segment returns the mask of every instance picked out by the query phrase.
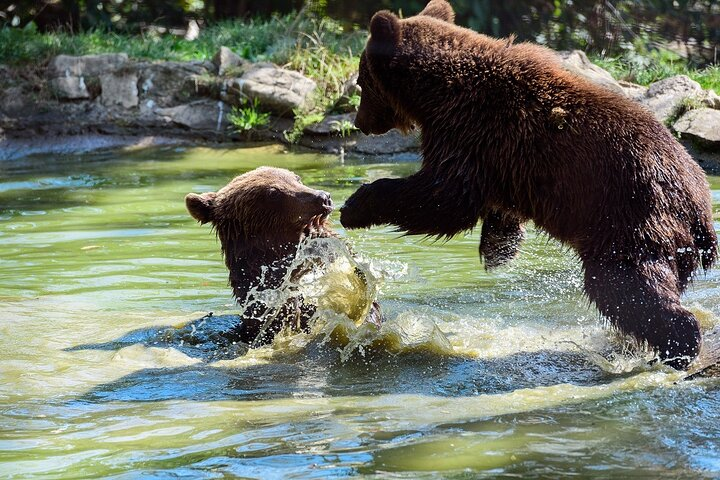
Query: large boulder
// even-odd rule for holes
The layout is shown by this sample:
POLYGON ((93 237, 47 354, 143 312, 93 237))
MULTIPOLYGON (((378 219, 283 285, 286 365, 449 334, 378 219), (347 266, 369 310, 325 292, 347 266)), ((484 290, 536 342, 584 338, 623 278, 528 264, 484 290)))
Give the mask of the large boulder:
POLYGON ((83 77, 99 76, 106 73, 116 71, 125 66, 128 61, 128 56, 124 53, 117 54, 108 54, 79 56, 59 55, 52 59, 48 66, 48 74, 50 78, 66 77, 70 76, 83 77))
POLYGON ((117 54, 90 55, 80 56, 59 55, 51 60, 47 69, 50 87, 60 99, 69 100, 87 99, 92 97, 92 93, 88 86, 92 81, 103 75, 118 71, 126 66, 129 58, 125 53, 117 54))
POLYGON ((155 110, 156 114, 165 117, 167 121, 192 130, 220 133, 228 126, 227 118, 228 106, 221 101, 201 100, 186 104, 168 108, 159 108, 155 110))
POLYGON ((0 90, 0 112, 15 114, 23 111, 31 101, 28 100, 24 94, 22 87, 18 86, 14 86, 12 87, 8 87, 3 90, 0 90))
POLYGON ((320 122, 308 126, 304 128, 304 133, 315 135, 341 135, 344 126, 352 126, 351 130, 355 131, 354 126, 355 113, 348 113, 344 114, 328 115, 320 122))
POLYGON ((704 95, 704 91, 698 83, 684 75, 676 75, 651 84, 648 89, 643 98, 639 99, 640 103, 646 106, 655 116, 660 121, 664 123, 673 116, 682 102, 688 98, 699 98, 704 95))
POLYGON ((639 102, 643 100, 648 90, 648 87, 637 84, 630 82, 621 80, 617 83, 622 87, 624 92, 626 96, 634 100, 639 102))
POLYGON ((166 62, 140 63, 137 68, 139 80, 138 84, 140 98, 146 101, 151 100, 160 107, 168 107, 186 103, 198 95, 190 79, 197 76, 206 77, 214 66, 208 62, 181 62, 170 61, 166 62))
POLYGON ((610 73, 598 66, 592 63, 584 52, 579 50, 561 51, 557 53, 560 58, 565 69, 617 93, 625 95, 624 89, 613 77, 610 73))
POLYGON ((228 93, 233 94, 240 98, 246 98, 252 101, 257 100, 262 110, 271 112, 279 116, 293 116, 293 109, 306 107, 310 104, 312 94, 317 86, 315 82, 296 71, 286 70, 270 64, 257 64, 239 78, 231 80, 228 84, 228 93))
POLYGON ((705 107, 720 110, 720 97, 713 89, 704 91, 700 97, 700 101, 705 107))
POLYGON ((357 142, 348 149, 358 153, 374 155, 385 155, 401 153, 418 150, 420 147, 420 141, 418 135, 411 133, 407 135, 396 129, 393 129, 383 135, 375 136, 367 136, 361 133, 357 134, 357 142))
POLYGON ((219 76, 223 76, 227 73, 240 68, 247 62, 236 54, 229 48, 222 45, 212 60, 213 64, 217 67, 219 76))
POLYGON ((125 72, 121 73, 113 73, 100 76, 101 92, 101 102, 106 106, 121 106, 125 108, 130 108, 138 105, 138 76, 133 72, 125 72))
POLYGON ((708 148, 714 151, 720 152, 720 110, 708 108, 699 108, 687 112, 678 119, 673 125, 673 129, 684 139, 689 139, 697 143, 701 146, 708 148))

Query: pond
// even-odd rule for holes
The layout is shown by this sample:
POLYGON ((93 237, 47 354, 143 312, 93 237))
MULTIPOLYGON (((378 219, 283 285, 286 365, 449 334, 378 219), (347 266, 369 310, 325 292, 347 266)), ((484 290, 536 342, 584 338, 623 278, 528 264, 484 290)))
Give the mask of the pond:
MULTIPOLYGON (((329 191, 338 206, 363 182, 414 172, 417 162, 361 159, 285 151, 276 145, 226 149, 164 147, 160 149, 21 159, 0 164, 0 474, 7 478, 220 478, 319 478, 352 476, 414 478, 437 477, 595 477, 708 478, 720 475, 720 379, 681 380, 671 370, 646 366, 640 357, 629 352, 612 355, 622 347, 582 296, 581 271, 573 255, 531 228, 519 259, 499 272, 485 273, 477 257, 478 231, 446 242, 399 235, 390 228, 345 232, 339 224, 337 211, 332 214, 335 228, 363 261, 385 272, 379 300, 396 336, 350 352, 318 335, 297 334, 244 355, 220 357, 166 333, 190 325, 219 324, 236 314, 219 245, 209 227, 199 225, 185 212, 184 194, 218 189, 234 176, 263 164, 295 170, 307 185, 329 191)), ((720 269, 699 277, 683 299, 708 328, 720 319, 720 269)), ((716 211, 720 208, 720 178, 711 178, 716 211)))

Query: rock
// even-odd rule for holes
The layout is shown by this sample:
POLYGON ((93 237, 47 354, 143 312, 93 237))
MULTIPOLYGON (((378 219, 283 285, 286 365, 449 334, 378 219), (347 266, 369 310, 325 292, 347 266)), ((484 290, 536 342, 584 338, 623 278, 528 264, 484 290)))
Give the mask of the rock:
POLYGON ((333 108, 335 111, 346 112, 344 113, 355 112, 357 109, 357 105, 350 104, 350 98, 354 96, 361 96, 361 88, 357 85, 358 73, 356 72, 344 83, 341 97, 337 101, 333 108))
POLYGON ((640 102, 653 112, 656 118, 663 123, 671 116, 682 101, 687 98, 697 98, 703 94, 703 90, 699 84, 688 77, 684 75, 677 75, 654 83, 649 87, 644 97, 640 99, 640 102))
POLYGON ((324 118, 321 122, 304 127, 304 133, 318 135, 338 135, 344 122, 347 122, 354 127, 355 113, 347 113, 349 114, 330 115, 324 118))
POLYGON ((355 72, 343 85, 343 96, 349 97, 353 95, 361 95, 361 89, 357 83, 359 73, 355 72))
POLYGON ((720 110, 720 97, 713 89, 704 91, 700 98, 701 103, 708 108, 720 110))
POLYGON ((394 128, 385 134, 377 136, 367 136, 361 133, 358 134, 356 143, 351 148, 351 150, 359 153, 377 155, 401 153, 420 149, 420 145, 419 136, 413 133, 405 135, 394 128))
POLYGON ((585 78, 612 91, 625 95, 625 91, 609 72, 592 63, 584 52, 579 50, 565 51, 557 52, 565 69, 569 71, 585 78))
POLYGON ((158 114, 167 117, 167 121, 195 130, 212 131, 217 133, 223 131, 228 125, 227 118, 228 106, 220 101, 201 100, 191 103, 169 108, 159 108, 154 111, 158 114))
POLYGON ((26 107, 26 99, 21 87, 10 87, 0 92, 0 111, 8 113, 14 113, 23 111, 26 107))
POLYGON ((192 19, 188 22, 188 26, 184 36, 184 40, 189 41, 194 41, 199 37, 200 33, 200 29, 199 25, 197 21, 192 19))
POLYGON ((227 47, 221 46, 219 50, 213 58, 212 62, 218 68, 218 75, 223 76, 229 71, 243 66, 247 62, 227 47))
POLYGON ((228 85, 228 92, 253 100, 257 99, 262 110, 271 112, 280 116, 293 116, 293 109, 306 107, 310 102, 310 98, 317 86, 314 81, 297 72, 284 69, 271 65, 256 65, 240 78, 231 80, 228 85))
POLYGON ((647 87, 630 82, 621 80, 617 82, 623 88, 625 95, 632 99, 637 101, 641 101, 645 96, 649 88, 647 87))
POLYGON ((101 88, 101 102, 106 106, 112 106, 119 105, 125 108, 130 108, 138 105, 138 91, 137 87, 138 81, 138 76, 134 73, 113 73, 100 76, 101 88))
POLYGON ((118 71, 126 66, 128 62, 128 56, 122 53, 118 54, 88 55, 80 56, 59 55, 52 59, 48 66, 47 72, 50 79, 49 85, 58 98, 65 100, 90 99, 99 92, 89 89, 89 85, 97 81, 98 77, 118 71))
POLYGON ((48 68, 48 76, 51 78, 66 77, 80 77, 99 76, 103 74, 116 71, 125 65, 128 61, 128 56, 124 53, 110 54, 78 56, 61 55, 57 56, 50 61, 48 68))
POLYGON ((168 107, 186 103, 197 95, 189 79, 193 76, 208 76, 212 64, 208 65, 204 62, 157 62, 139 64, 137 68, 139 80, 138 85, 140 99, 152 99, 159 107, 168 107))
POLYGON ((716 151, 720 151, 720 110, 716 110, 708 108, 701 108, 688 111, 673 124, 673 129, 680 134, 681 138, 686 139, 690 139, 703 146, 708 147, 716 151))
POLYGON ((58 98, 67 100, 88 99, 90 98, 90 94, 88 90, 83 76, 67 76, 65 77, 52 78, 49 83, 50 88, 58 98))

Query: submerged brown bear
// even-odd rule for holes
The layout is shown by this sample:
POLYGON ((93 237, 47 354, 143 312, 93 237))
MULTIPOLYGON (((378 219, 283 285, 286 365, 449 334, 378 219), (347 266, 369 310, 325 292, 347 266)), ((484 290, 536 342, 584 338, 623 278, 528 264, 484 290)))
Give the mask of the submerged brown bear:
POLYGON ((700 352, 701 336, 697 319, 680 304, 680 297, 698 267, 709 268, 717 258, 709 189, 702 170, 675 139, 651 114, 631 101, 563 70, 551 51, 540 46, 490 38, 452 24, 455 15, 446 0, 432 0, 420 15, 401 20, 388 11, 378 12, 371 21, 371 35, 361 59, 358 83, 363 90, 355 125, 366 134, 381 134, 392 128, 421 127, 423 164, 417 173, 406 178, 378 180, 363 186, 348 199, 341 211, 341 223, 350 229, 390 223, 411 234, 450 236, 473 227, 482 218, 480 252, 489 268, 500 265, 513 258, 523 237, 522 223, 528 220, 575 251, 583 264, 586 295, 615 327, 654 348, 662 360, 676 368, 684 368, 700 352))
MULTIPOLYGON (((316 305, 305 302, 301 295, 292 297, 276 310, 270 309, 261 299, 255 298, 259 292, 279 288, 289 279, 293 282, 313 268, 313 265, 293 265, 298 246, 306 238, 326 238, 335 236, 328 224, 328 217, 333 209, 329 193, 305 186, 298 175, 283 168, 261 167, 236 177, 219 191, 200 194, 190 193, 185 198, 188 211, 199 222, 212 224, 220 241, 234 296, 239 303, 248 306, 241 316, 241 322, 231 334, 244 343, 258 345, 269 342, 284 326, 297 330, 307 330, 309 321, 316 311, 316 305)), ((378 304, 358 291, 354 298, 358 304, 334 306, 353 320, 366 320, 375 324, 380 324, 381 316, 378 304)), ((351 283, 361 289, 364 278, 362 271, 349 272, 357 282, 351 283)))

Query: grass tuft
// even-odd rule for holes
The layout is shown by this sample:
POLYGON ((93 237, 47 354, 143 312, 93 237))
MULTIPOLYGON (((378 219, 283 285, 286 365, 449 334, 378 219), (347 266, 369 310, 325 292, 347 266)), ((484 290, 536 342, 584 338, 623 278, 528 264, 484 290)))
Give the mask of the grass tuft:
POLYGON ((712 89, 720 93, 720 65, 712 65, 702 68, 696 68, 690 65, 683 59, 677 55, 666 50, 656 50, 640 53, 633 50, 627 52, 621 56, 615 57, 591 56, 592 62, 609 71, 616 79, 628 81, 642 85, 648 85, 654 82, 676 75, 686 75, 700 84, 703 89, 712 89))

